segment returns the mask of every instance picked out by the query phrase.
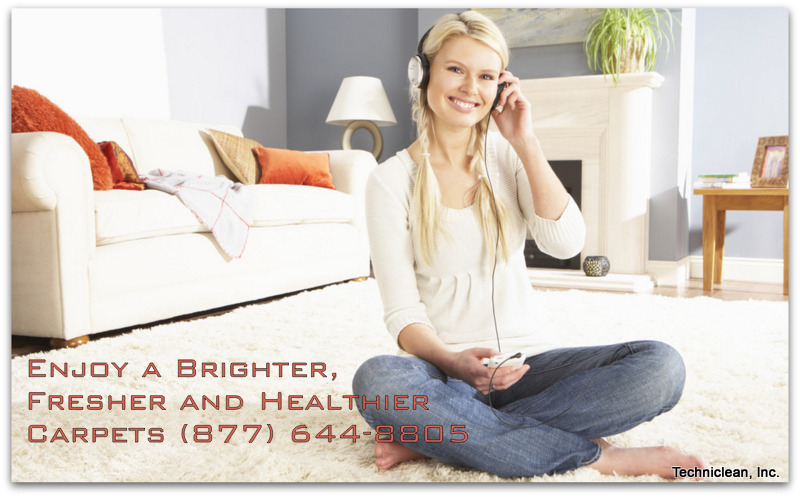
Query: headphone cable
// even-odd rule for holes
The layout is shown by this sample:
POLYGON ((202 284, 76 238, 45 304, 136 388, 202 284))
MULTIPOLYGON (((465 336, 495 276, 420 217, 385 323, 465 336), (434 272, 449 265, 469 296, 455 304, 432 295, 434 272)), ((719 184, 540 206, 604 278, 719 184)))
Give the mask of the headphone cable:
MULTIPOLYGON (((500 222, 496 199, 490 175, 488 169, 488 136, 489 124, 491 117, 491 109, 487 117, 486 128, 484 135, 484 169, 489 184, 493 205, 496 224, 496 233, 494 257, 491 281, 491 291, 492 311, 497 342, 498 352, 502 353, 500 342, 496 316, 495 295, 495 275, 497 264, 497 256, 499 247, 500 229, 500 222)), ((498 420, 507 425, 519 428, 535 428, 552 421, 564 414, 568 411, 584 396, 595 377, 601 371, 601 367, 597 369, 573 403, 561 412, 549 419, 534 425, 517 425, 508 422, 499 417, 497 411, 492 404, 493 382, 494 377, 498 369, 511 358, 505 358, 494 370, 490 378, 489 385, 488 401, 493 413, 498 420)))
POLYGON ((492 312, 495 332, 496 336, 498 352, 502 353, 499 336, 496 313, 495 296, 495 276, 497 265, 497 256, 499 248, 500 228, 500 222, 496 199, 491 178, 488 169, 488 152, 487 145, 489 124, 494 106, 487 116, 486 127, 484 135, 484 169, 490 189, 496 223, 496 232, 494 256, 491 278, 491 292, 492 312))

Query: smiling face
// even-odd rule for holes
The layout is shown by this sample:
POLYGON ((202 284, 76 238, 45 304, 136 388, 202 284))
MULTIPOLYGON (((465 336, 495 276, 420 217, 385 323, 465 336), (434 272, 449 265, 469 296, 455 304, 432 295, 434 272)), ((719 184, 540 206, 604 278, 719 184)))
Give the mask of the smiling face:
POLYGON ((437 127, 460 128, 470 128, 486 117, 496 96, 498 81, 502 67, 500 55, 485 44, 468 36, 457 36, 446 41, 430 65, 430 79, 427 91, 427 101, 434 115, 434 120, 437 127))

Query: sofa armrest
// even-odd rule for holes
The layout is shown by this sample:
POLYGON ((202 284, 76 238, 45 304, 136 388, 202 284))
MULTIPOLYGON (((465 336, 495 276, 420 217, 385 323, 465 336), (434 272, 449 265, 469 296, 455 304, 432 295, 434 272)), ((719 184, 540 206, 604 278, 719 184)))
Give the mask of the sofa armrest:
POLYGON ((84 195, 88 195, 86 181, 88 179, 88 190, 92 189, 91 176, 87 174, 90 170, 88 158, 76 141, 64 134, 48 132, 35 132, 33 133, 12 133, 11 138, 11 180, 12 212, 28 212, 55 209, 58 201, 58 191, 79 191, 84 195))
POLYGON ((57 337, 67 339, 86 334, 91 326, 89 315, 89 262, 95 252, 94 198, 89 159, 78 143, 69 136, 57 133, 39 132, 35 133, 12 133, 11 138, 11 182, 12 206, 11 225, 12 291, 12 333, 27 335, 57 337))
POLYGON ((330 166, 332 178, 337 190, 345 193, 354 194, 362 194, 365 190, 367 178, 377 164, 373 155, 367 151, 361 150, 331 150, 327 152, 330 158, 330 166))
POLYGON ((324 152, 329 153, 332 179, 337 191, 353 195, 356 200, 356 226, 366 234, 365 201, 365 196, 367 180, 371 172, 378 165, 372 153, 362 150, 329 150, 324 152))

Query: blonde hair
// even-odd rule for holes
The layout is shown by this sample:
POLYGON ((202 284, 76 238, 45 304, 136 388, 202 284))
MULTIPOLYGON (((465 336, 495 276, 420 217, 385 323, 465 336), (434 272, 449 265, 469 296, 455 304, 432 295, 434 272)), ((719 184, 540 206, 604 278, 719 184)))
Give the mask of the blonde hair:
MULTIPOLYGON (((441 229, 441 197, 429 157, 430 139, 435 138, 432 124, 432 112, 428 104, 426 92, 412 86, 410 90, 412 102, 412 117, 416 125, 418 139, 422 153, 412 198, 412 226, 417 234, 421 254, 425 262, 430 264, 435 245, 434 241, 441 229)), ((495 242, 506 260, 508 259, 508 244, 507 211, 501 199, 496 199, 497 217, 496 221, 491 185, 485 173, 484 140, 488 127, 488 119, 482 119, 472 130, 469 150, 473 153, 469 167, 470 173, 480 178, 472 192, 474 196, 473 207, 481 220, 481 229, 491 261, 495 261, 495 242)), ((422 51, 431 62, 449 39, 460 36, 468 36, 485 44, 499 55, 504 69, 508 65, 509 53, 506 42, 501 32, 493 22, 478 12, 467 11, 460 14, 449 14, 442 17, 430 30, 422 46, 422 51)))

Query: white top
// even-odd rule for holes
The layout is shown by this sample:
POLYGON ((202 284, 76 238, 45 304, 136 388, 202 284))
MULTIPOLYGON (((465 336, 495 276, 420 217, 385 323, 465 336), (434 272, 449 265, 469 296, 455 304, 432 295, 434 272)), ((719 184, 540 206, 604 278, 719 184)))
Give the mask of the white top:
MULTIPOLYGON (((413 188, 418 168, 405 149, 378 166, 369 177, 366 193, 366 213, 373 269, 383 302, 385 323, 390 334, 396 339, 404 328, 413 323, 424 323, 431 327, 451 350, 463 350, 472 347, 498 348, 492 308, 492 263, 489 259, 474 205, 460 210, 443 206, 442 227, 448 235, 438 235, 430 266, 424 262, 410 220, 413 188)), ((537 325, 537 310, 532 299, 533 291, 527 275, 524 252, 527 231, 543 252, 562 259, 573 257, 582 249, 585 237, 585 225, 580 211, 572 198, 558 220, 547 220, 536 216, 527 176, 521 162, 508 142, 497 133, 489 133, 487 148, 487 163, 495 195, 503 200, 509 212, 510 242, 510 258, 508 264, 499 253, 494 278, 494 299, 498 333, 502 352, 522 351, 528 356, 556 347, 549 333, 537 325)))

